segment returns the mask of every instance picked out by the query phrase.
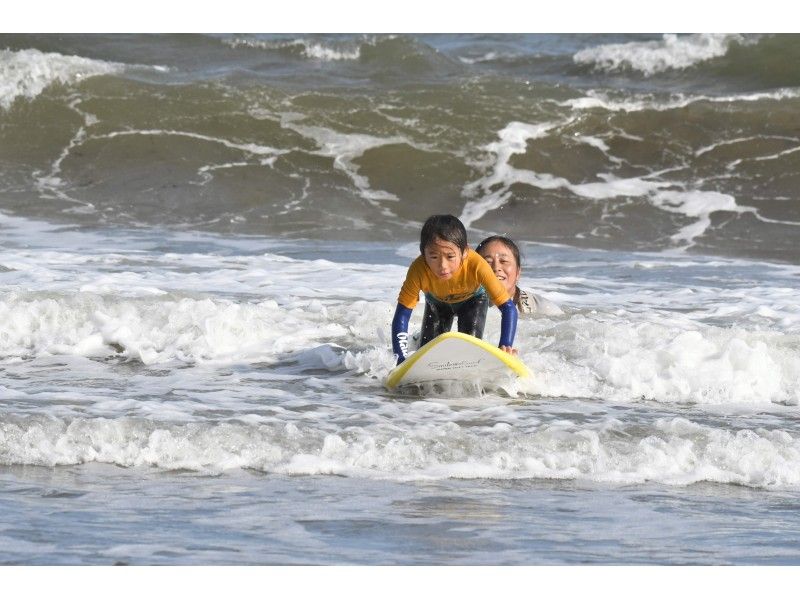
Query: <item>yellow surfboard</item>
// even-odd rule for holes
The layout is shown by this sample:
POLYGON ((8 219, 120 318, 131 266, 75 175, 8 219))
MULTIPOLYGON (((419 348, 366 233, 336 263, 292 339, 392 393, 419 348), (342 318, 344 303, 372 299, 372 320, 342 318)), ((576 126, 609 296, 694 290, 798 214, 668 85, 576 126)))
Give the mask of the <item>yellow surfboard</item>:
POLYGON ((402 386, 427 382, 477 379, 490 380, 494 378, 507 376, 528 377, 530 373, 526 366, 515 356, 511 355, 488 343, 473 336, 458 332, 447 332, 437 337, 409 356, 406 360, 391 371, 385 383, 386 387, 390 389, 402 386))

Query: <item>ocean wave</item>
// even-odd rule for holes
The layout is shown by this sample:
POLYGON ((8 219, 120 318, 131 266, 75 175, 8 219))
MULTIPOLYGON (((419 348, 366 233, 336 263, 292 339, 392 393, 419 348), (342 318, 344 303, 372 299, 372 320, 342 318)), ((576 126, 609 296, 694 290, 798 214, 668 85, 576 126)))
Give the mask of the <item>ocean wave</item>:
POLYGON ((346 328, 326 320, 327 311, 320 302, 306 301, 304 310, 280 308, 275 301, 268 300, 257 303, 240 303, 214 299, 175 298, 156 288, 139 287, 137 292, 150 294, 151 298, 127 299, 108 299, 93 293, 80 293, 70 296, 33 297, 28 294, 13 295, 0 301, 0 315, 7 323, 0 338, 0 354, 4 358, 33 358, 51 355, 78 355, 86 357, 105 357, 116 356, 149 364, 176 362, 273 362, 282 356, 304 348, 315 348, 328 339, 345 336, 346 328))
POLYGON ((263 39, 244 37, 222 40, 230 48, 252 48, 272 52, 295 59, 332 64, 330 71, 348 77, 349 63, 358 63, 364 69, 357 71, 382 81, 399 75, 404 82, 408 76, 448 75, 462 70, 463 64, 413 36, 380 34, 382 35, 368 35, 329 37, 304 37, 289 39, 263 39), (335 68, 334 63, 342 63, 341 69, 335 68))
POLYGON ((267 40, 239 37, 222 41, 232 48, 250 48, 290 53, 312 60, 317 60, 329 62, 342 61, 356 61, 361 58, 362 44, 375 44, 375 39, 366 37, 362 39, 337 41, 297 38, 289 40, 267 40))
POLYGON ((241 421, 166 424, 143 418, 62 418, 42 416, 4 416, 0 422, 0 463, 8 465, 32 465, 47 466, 105 463, 126 467, 154 467, 216 473, 234 468, 292 475, 335 475, 348 477, 400 480, 477 479, 553 479, 620 484, 658 483, 681 486, 705 481, 770 489, 800 486, 800 440, 785 430, 751 429, 730 430, 699 424, 680 417, 663 418, 650 425, 609 420, 580 426, 568 421, 514 425, 497 420, 482 426, 459 426, 455 422, 366 427, 332 431, 317 423, 266 421, 272 418, 244 415, 241 421))
MULTIPOLYGON (((465 186, 465 195, 477 198, 465 204, 460 217, 467 226, 471 225, 489 212, 502 207, 512 195, 511 187, 522 184, 545 190, 565 189, 580 198, 592 201, 602 201, 614 198, 642 198, 658 209, 683 215, 694 221, 670 236, 677 246, 691 247, 697 238, 702 237, 711 225, 711 215, 717 212, 756 213, 756 209, 739 206, 732 195, 709 190, 693 189, 684 184, 662 180, 655 173, 645 176, 624 178, 608 173, 597 173, 597 181, 574 183, 563 177, 515 167, 513 163, 514 156, 527 153, 529 142, 560 132, 570 124, 570 118, 562 123, 531 124, 513 121, 498 133, 499 140, 488 144, 485 149, 496 157, 485 176, 465 186)), ((609 149, 601 139, 583 136, 575 139, 607 154, 609 149)))
POLYGON ((478 56, 458 56, 458 58, 462 63, 470 65, 485 63, 502 62, 512 62, 524 56, 517 53, 507 52, 490 51, 478 56))
MULTIPOLYGON (((70 295, 14 293, 0 300, 0 317, 6 323, 0 338, 0 358, 6 360, 37 359, 55 355, 134 361, 147 365, 178 363, 227 366, 232 363, 262 363, 299 372, 318 369, 383 380, 393 365, 387 336, 392 306, 384 301, 322 302, 316 299, 296 298, 282 305, 271 298, 256 302, 180 297, 132 280, 140 297, 116 297, 84 291, 70 295)), ((652 317, 631 310, 647 296, 637 292, 629 298, 620 294, 616 300, 622 317, 610 314, 584 315, 584 309, 570 315, 519 322, 517 347, 535 375, 504 390, 512 396, 591 397, 626 403, 643 401, 668 404, 797 404, 800 400, 800 346, 796 337, 789 333, 748 330, 744 325, 729 329, 674 316, 654 305, 652 317)), ((673 309, 712 302, 715 291, 688 293, 681 289, 661 300, 673 309)), ((778 299, 770 310, 755 299, 742 307, 744 318, 749 309, 759 321, 784 318, 778 299)), ((107 282, 98 281, 94 289, 110 291, 126 278, 118 275, 107 282)), ((498 322, 490 316, 485 338, 496 339, 498 322)), ((412 327, 420 326, 420 313, 412 321, 412 327)))
MULTIPOLYGON (((301 116, 289 114, 282 117, 281 123, 284 128, 295 131, 304 137, 315 142, 320 149, 313 153, 334 159, 333 165, 335 169, 345 172, 363 197, 369 201, 374 202, 387 200, 392 201, 399 201, 398 197, 388 192, 371 188, 368 178, 359 173, 359 167, 354 161, 369 150, 385 146, 400 144, 413 145, 407 138, 399 136, 385 138, 362 134, 351 134, 341 133, 329 128, 305 124, 301 116)), ((391 212, 385 212, 387 216, 391 216, 391 212)))
POLYGON ((119 74, 130 68, 145 68, 161 72, 165 71, 167 67, 159 66, 129 65, 120 63, 86 58, 78 56, 69 56, 51 52, 47 53, 34 49, 27 49, 18 51, 0 50, 0 106, 7 111, 18 98, 34 99, 50 86, 54 84, 72 85, 92 77, 119 74))
POLYGON ((747 43, 747 38, 737 34, 695 34, 683 36, 666 33, 660 41, 633 42, 618 44, 609 44, 585 49, 574 54, 573 60, 576 64, 589 65, 603 71, 610 72, 626 69, 638 71, 649 77, 670 70, 678 70, 688 68, 703 62, 726 55, 732 43, 747 43))
MULTIPOLYGON (((669 404, 778 404, 797 405, 800 400, 800 342, 796 335, 773 332, 752 331, 739 327, 728 329, 706 324, 687 322, 658 310, 650 321, 643 317, 629 317, 626 321, 578 314, 533 333, 521 328, 520 336, 528 335, 546 345, 546 349, 527 348, 528 365, 536 375, 521 388, 523 392, 548 396, 594 396, 609 400, 628 403, 642 401, 669 404)), ((697 293, 682 289, 675 295, 674 305, 704 301, 697 293)))

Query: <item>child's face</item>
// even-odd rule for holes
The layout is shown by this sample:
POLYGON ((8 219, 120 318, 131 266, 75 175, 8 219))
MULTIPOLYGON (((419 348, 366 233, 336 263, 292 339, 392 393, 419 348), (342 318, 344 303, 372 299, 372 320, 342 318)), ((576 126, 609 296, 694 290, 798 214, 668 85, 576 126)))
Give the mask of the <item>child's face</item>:
POLYGON ((510 296, 514 296, 517 283, 519 279, 521 271, 510 249, 503 243, 499 241, 492 241, 481 249, 480 254, 489 264, 497 277, 503 285, 510 296))
POLYGON ((425 247, 424 256, 427 265, 437 278, 444 280, 450 279, 459 269, 466 255, 466 251, 462 252, 458 246, 451 242, 446 241, 437 237, 425 247))

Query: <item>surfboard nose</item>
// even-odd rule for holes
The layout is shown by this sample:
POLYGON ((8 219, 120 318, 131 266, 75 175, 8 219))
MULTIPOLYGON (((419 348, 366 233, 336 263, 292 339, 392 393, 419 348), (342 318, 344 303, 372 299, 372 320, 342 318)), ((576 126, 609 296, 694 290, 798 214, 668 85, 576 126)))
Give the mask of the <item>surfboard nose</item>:
POLYGON ((385 386, 389 389, 426 382, 483 380, 506 376, 527 377, 531 375, 529 370, 519 358, 473 336, 458 332, 447 332, 437 337, 409 356, 406 360, 391 371, 386 379, 385 386))

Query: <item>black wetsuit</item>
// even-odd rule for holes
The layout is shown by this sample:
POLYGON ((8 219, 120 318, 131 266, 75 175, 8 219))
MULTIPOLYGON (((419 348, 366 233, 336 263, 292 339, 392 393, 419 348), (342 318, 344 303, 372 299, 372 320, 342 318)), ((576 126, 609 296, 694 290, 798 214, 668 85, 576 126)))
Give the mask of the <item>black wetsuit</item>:
POLYGON ((446 303, 438 300, 426 292, 426 297, 420 341, 421 347, 434 338, 451 329, 454 317, 458 319, 458 331, 482 339, 489 303, 489 298, 483 288, 468 300, 457 303, 446 303))

